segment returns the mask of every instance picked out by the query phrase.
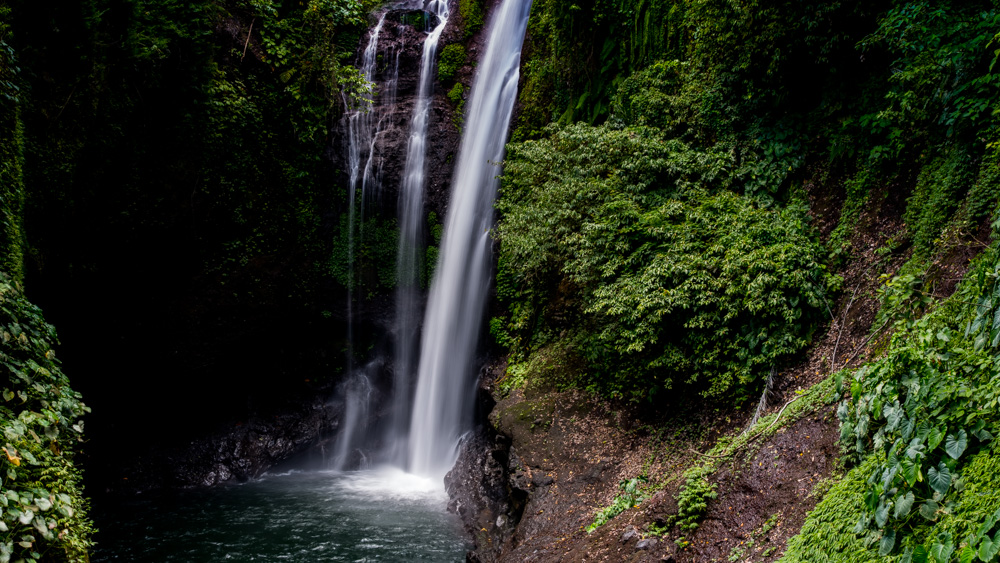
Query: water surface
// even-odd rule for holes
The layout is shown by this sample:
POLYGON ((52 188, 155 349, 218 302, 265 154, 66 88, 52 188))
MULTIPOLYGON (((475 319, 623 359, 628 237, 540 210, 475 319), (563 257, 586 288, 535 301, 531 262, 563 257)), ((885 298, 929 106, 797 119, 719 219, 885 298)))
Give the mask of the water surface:
POLYGON ((164 562, 271 561, 305 562, 366 561, 464 561, 467 547, 456 517, 444 511, 447 499, 439 481, 433 481, 392 469, 349 472, 295 472, 266 476, 254 482, 203 490, 182 491, 168 495, 140 496, 123 503, 98 507, 94 514, 100 531, 93 561, 164 562))

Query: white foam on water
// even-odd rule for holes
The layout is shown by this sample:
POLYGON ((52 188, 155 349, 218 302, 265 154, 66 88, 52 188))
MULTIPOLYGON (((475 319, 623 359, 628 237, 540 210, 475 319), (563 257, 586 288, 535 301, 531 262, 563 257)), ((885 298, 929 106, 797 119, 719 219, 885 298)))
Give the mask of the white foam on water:
POLYGON ((446 503, 448 498, 441 480, 407 472, 397 467, 384 466, 375 469, 337 473, 335 486, 344 492, 361 500, 380 502, 385 501, 397 502, 401 501, 440 504, 446 503))

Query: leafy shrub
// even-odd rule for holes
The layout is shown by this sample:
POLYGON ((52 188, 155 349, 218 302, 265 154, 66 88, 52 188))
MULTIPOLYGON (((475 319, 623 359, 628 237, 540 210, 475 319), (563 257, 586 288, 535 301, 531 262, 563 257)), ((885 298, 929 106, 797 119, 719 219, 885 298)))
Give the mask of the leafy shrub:
POLYGON ((820 561, 851 563, 879 563, 885 560, 868 547, 865 542, 852 531, 859 513, 864 510, 864 498, 858 492, 864 488, 867 477, 875 468, 879 460, 873 455, 832 486, 830 490, 809 514, 799 533, 788 540, 788 547, 780 562, 785 563, 809 563, 820 561))
MULTIPOLYGON (((964 130, 984 128, 991 120, 993 103, 1000 88, 1000 76, 992 72, 996 59, 995 36, 1000 23, 1000 11, 994 3, 986 1, 922 1, 913 2, 895 2, 880 21, 876 30, 860 44, 863 49, 885 48, 895 59, 892 63, 891 87, 886 96, 889 106, 883 113, 898 129, 909 129, 915 126, 940 126, 945 135, 950 136, 964 130)), ((895 142, 906 143, 906 137, 900 137, 895 142)))
POLYGON ((598 511, 593 522, 585 528, 589 534, 611 519, 628 509, 639 505, 647 497, 640 488, 640 484, 645 482, 645 478, 640 477, 628 480, 624 480, 619 483, 619 487, 622 492, 613 499, 610 505, 598 511))
POLYGON ((677 141, 664 140, 651 129, 577 126, 551 128, 549 139, 510 145, 503 181, 504 187, 497 208, 505 215, 496 232, 501 244, 497 294, 508 302, 510 339, 515 356, 527 354, 544 343, 545 334, 583 326, 581 353, 590 361, 595 389, 615 397, 646 398, 677 383, 695 384, 706 395, 740 394, 775 363, 802 348, 808 340, 813 315, 818 309, 827 278, 819 262, 820 246, 811 238, 802 207, 766 208, 720 187, 729 185, 733 165, 724 154, 696 151, 677 141))
MULTIPOLYGON (((949 561, 952 553, 966 561, 982 545, 993 540, 986 537, 997 520, 987 520, 979 533, 963 538, 943 529, 924 543, 911 541, 939 522, 951 521, 964 511, 965 469, 969 461, 988 448, 1000 426, 998 378, 1000 365, 1000 255, 996 243, 980 256, 954 295, 942 305, 917 320, 900 320, 886 356, 856 371, 849 382, 838 381, 849 396, 839 407, 842 443, 852 458, 864 462, 863 504, 852 532, 865 535, 868 545, 876 545, 881 557, 900 552, 899 545, 908 544, 902 557, 908 561, 949 561)), ((982 560, 994 561, 995 553, 982 560)))
POLYGON ((953 147, 946 153, 924 167, 915 189, 907 204, 904 219, 909 228, 916 254, 923 256, 928 255, 934 247, 949 219, 975 182, 976 170, 971 157, 963 147, 953 147))
POLYGON ((485 20, 485 13, 482 0, 459 0, 459 12, 462 20, 464 32, 463 34, 464 38, 469 38, 483 27, 485 20))
POLYGON ((702 465, 685 472, 685 482, 677 496, 678 506, 678 512, 675 523, 685 532, 690 532, 698 528, 701 520, 707 511, 709 500, 717 498, 716 484, 708 481, 707 477, 711 470, 711 466, 702 465))
POLYGON ((12 557, 30 561, 87 561, 87 551, 91 544, 92 527, 87 517, 88 504, 82 493, 80 471, 73 466, 74 451, 82 440, 83 424, 81 417, 90 410, 80 401, 80 395, 71 389, 52 348, 57 341, 54 328, 44 322, 40 310, 25 300, 18 289, 0 273, 0 360, 6 376, 2 384, 2 402, 0 406, 0 430, 5 441, 0 458, 0 469, 5 477, 0 491, 0 561, 9 561, 12 557))
MULTIPOLYGON (((457 72, 465 63, 467 55, 465 47, 461 44, 457 43, 453 43, 443 47, 438 64, 438 77, 441 82, 445 83, 449 83, 453 81, 457 72)), ((461 90, 457 95, 461 98, 461 90)))

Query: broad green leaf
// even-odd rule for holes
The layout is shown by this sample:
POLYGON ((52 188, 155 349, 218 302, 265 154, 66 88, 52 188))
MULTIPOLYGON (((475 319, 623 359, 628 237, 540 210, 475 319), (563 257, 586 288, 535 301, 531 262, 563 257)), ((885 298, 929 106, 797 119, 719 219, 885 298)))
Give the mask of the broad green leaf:
POLYGON ((912 486, 916 484, 918 479, 918 465, 911 460, 905 459, 900 462, 901 468, 901 474, 908 485, 912 486))
POLYGON ((914 459, 924 451, 924 445, 920 443, 920 438, 915 438, 910 441, 905 453, 906 457, 910 459, 914 459))
POLYGON ((982 524, 976 536, 982 537, 987 536, 988 532, 993 528, 997 521, 1000 521, 1000 508, 994 514, 986 518, 986 519, 982 524))
POLYGON ((902 415, 903 414, 901 409, 893 405, 886 405, 883 409, 883 415, 887 421, 887 425, 891 431, 895 429, 899 423, 902 415))
POLYGON ((862 516, 855 525, 851 532, 856 535, 860 535, 867 527, 868 522, 866 517, 862 516))
POLYGON ((878 527, 880 528, 884 527, 888 519, 889 512, 889 508, 887 504, 883 500, 879 505, 875 512, 875 521, 878 527))
POLYGON ((936 515, 938 508, 938 503, 932 500, 928 500, 919 506, 919 514, 926 519, 932 521, 936 519, 936 515))
POLYGON ((905 415, 901 418, 903 419, 902 428, 902 439, 905 441, 909 441, 911 438, 916 426, 913 420, 905 417, 905 415))
POLYGON ((931 452, 941 443, 945 436, 945 432, 941 429, 936 427, 931 429, 928 435, 927 444, 927 451, 931 452))
POLYGON ((892 552, 895 545, 896 534, 894 529, 885 530, 879 543, 879 548, 878 552, 880 556, 885 556, 892 552))
POLYGON ((994 542, 987 536, 981 541, 978 552, 980 560, 984 562, 990 562, 995 557, 1000 546, 994 542))
POLYGON ((966 432, 963 430, 959 430, 957 434, 949 434, 946 439, 945 446, 946 453, 951 457, 956 460, 960 457, 967 447, 968 443, 968 438, 966 432))
POLYGON ((908 491, 905 495, 901 495, 895 502, 894 512, 893 516, 897 519, 903 518, 909 514, 915 501, 914 493, 912 491, 908 491))
POLYGON ((865 503, 869 510, 874 510, 878 504, 879 500, 879 492, 873 487, 867 490, 865 494, 865 503))
POLYGON ((974 350, 977 352, 981 351, 985 346, 988 339, 987 333, 980 333, 976 338, 974 342, 974 350))
POLYGON ((931 549, 931 555, 937 563, 949 563, 950 558, 954 550, 954 544, 950 541, 946 543, 935 543, 931 549))
POLYGON ((854 429, 853 425, 849 422, 844 422, 841 427, 840 434, 843 441, 849 440, 853 433, 854 429))
POLYGON ((972 434, 978 439, 983 442, 989 441, 993 438, 992 434, 985 428, 985 421, 981 419, 977 423, 975 427, 972 431, 972 434))
POLYGON ((892 465, 884 470, 883 475, 882 486, 883 490, 889 489, 895 478, 900 469, 900 465, 898 461, 892 465))
POLYGON ((945 494, 951 485, 952 477, 949 469, 942 461, 937 468, 930 468, 928 471, 928 482, 932 489, 941 494, 945 494))
POLYGON ((964 546, 961 550, 959 554, 959 563, 972 563, 976 556, 976 550, 968 546, 964 546))

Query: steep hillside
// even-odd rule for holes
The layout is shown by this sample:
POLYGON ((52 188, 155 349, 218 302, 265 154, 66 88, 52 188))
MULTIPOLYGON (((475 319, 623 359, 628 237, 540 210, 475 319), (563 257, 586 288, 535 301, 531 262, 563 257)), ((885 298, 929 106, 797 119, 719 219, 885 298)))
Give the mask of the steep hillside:
POLYGON ((482 476, 453 483, 457 510, 476 515, 477 556, 484 560, 866 561, 994 560, 995 488, 986 482, 997 421, 992 382, 997 370, 995 307, 998 155, 996 48, 1000 11, 994 3, 736 3, 707 1, 570 5, 544 1, 533 4, 518 125, 508 152, 499 203, 497 299, 490 328, 508 361, 490 388, 498 401, 485 431, 491 438, 467 450, 470 460, 493 452, 482 476), (489 502, 491 490, 505 492, 507 503, 489 502))

